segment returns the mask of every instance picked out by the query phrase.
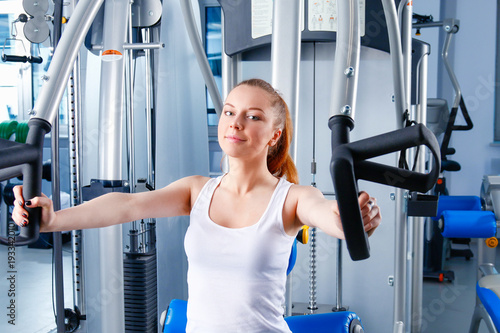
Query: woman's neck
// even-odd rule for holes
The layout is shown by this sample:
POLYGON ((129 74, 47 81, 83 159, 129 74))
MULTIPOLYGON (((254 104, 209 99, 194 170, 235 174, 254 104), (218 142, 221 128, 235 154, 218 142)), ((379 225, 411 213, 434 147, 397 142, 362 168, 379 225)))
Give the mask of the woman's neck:
POLYGON ((265 164, 261 163, 250 163, 247 161, 242 161, 238 159, 233 159, 229 158, 229 173, 223 178, 226 185, 238 193, 245 193, 250 191, 257 186, 268 185, 276 186, 277 179, 269 171, 267 167, 267 160, 265 164))

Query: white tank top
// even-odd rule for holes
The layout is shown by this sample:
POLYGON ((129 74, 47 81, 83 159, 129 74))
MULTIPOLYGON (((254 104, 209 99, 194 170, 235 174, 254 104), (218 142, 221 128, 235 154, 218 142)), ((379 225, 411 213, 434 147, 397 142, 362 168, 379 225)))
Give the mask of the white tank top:
POLYGON ((286 272, 294 237, 287 235, 284 229, 282 216, 283 206, 291 184, 284 179, 280 180, 264 213, 258 222, 252 226, 241 228, 229 228, 221 226, 212 221, 209 216, 209 208, 215 190, 219 185, 223 176, 216 179, 210 179, 203 188, 191 211, 190 225, 185 236, 185 249, 188 259, 188 287, 189 293, 187 313, 187 332, 219 333, 252 332, 291 332, 283 318, 283 309, 286 280, 286 272))

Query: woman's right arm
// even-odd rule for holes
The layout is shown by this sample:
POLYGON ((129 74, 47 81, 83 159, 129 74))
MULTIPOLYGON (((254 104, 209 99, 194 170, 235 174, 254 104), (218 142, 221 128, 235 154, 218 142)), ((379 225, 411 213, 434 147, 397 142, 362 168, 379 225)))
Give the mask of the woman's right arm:
POLYGON ((24 205, 29 208, 42 207, 42 214, 40 232, 63 231, 103 227, 148 218, 152 218, 188 215, 201 188, 208 178, 197 176, 193 176, 178 180, 159 190, 132 194, 113 192, 99 197, 74 207, 54 212, 51 200, 45 196, 35 197, 25 203, 22 197, 22 186, 14 187, 14 192, 16 199, 12 217, 16 224, 23 226, 29 217, 24 205))

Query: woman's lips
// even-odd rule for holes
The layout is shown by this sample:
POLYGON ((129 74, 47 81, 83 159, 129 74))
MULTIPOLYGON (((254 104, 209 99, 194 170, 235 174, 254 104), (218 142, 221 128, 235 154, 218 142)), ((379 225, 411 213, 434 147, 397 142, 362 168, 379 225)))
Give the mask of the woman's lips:
POLYGON ((230 142, 236 143, 246 141, 242 139, 237 136, 231 135, 227 135, 225 138, 230 142))

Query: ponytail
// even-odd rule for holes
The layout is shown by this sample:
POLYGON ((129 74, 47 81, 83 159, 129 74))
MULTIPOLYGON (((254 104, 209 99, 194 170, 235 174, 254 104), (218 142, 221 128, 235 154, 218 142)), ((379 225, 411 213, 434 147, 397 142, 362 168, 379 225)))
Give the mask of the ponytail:
POLYGON ((299 183, 298 173, 294 162, 289 153, 293 135, 293 125, 288 107, 286 103, 282 97, 270 84, 263 80, 259 79, 252 79, 241 82, 239 85, 246 85, 260 88, 267 92, 270 96, 271 105, 275 111, 275 126, 282 129, 282 133, 279 139, 275 145, 270 147, 267 158, 267 162, 268 170, 275 176, 279 178, 284 177, 290 182, 297 184, 299 183))

